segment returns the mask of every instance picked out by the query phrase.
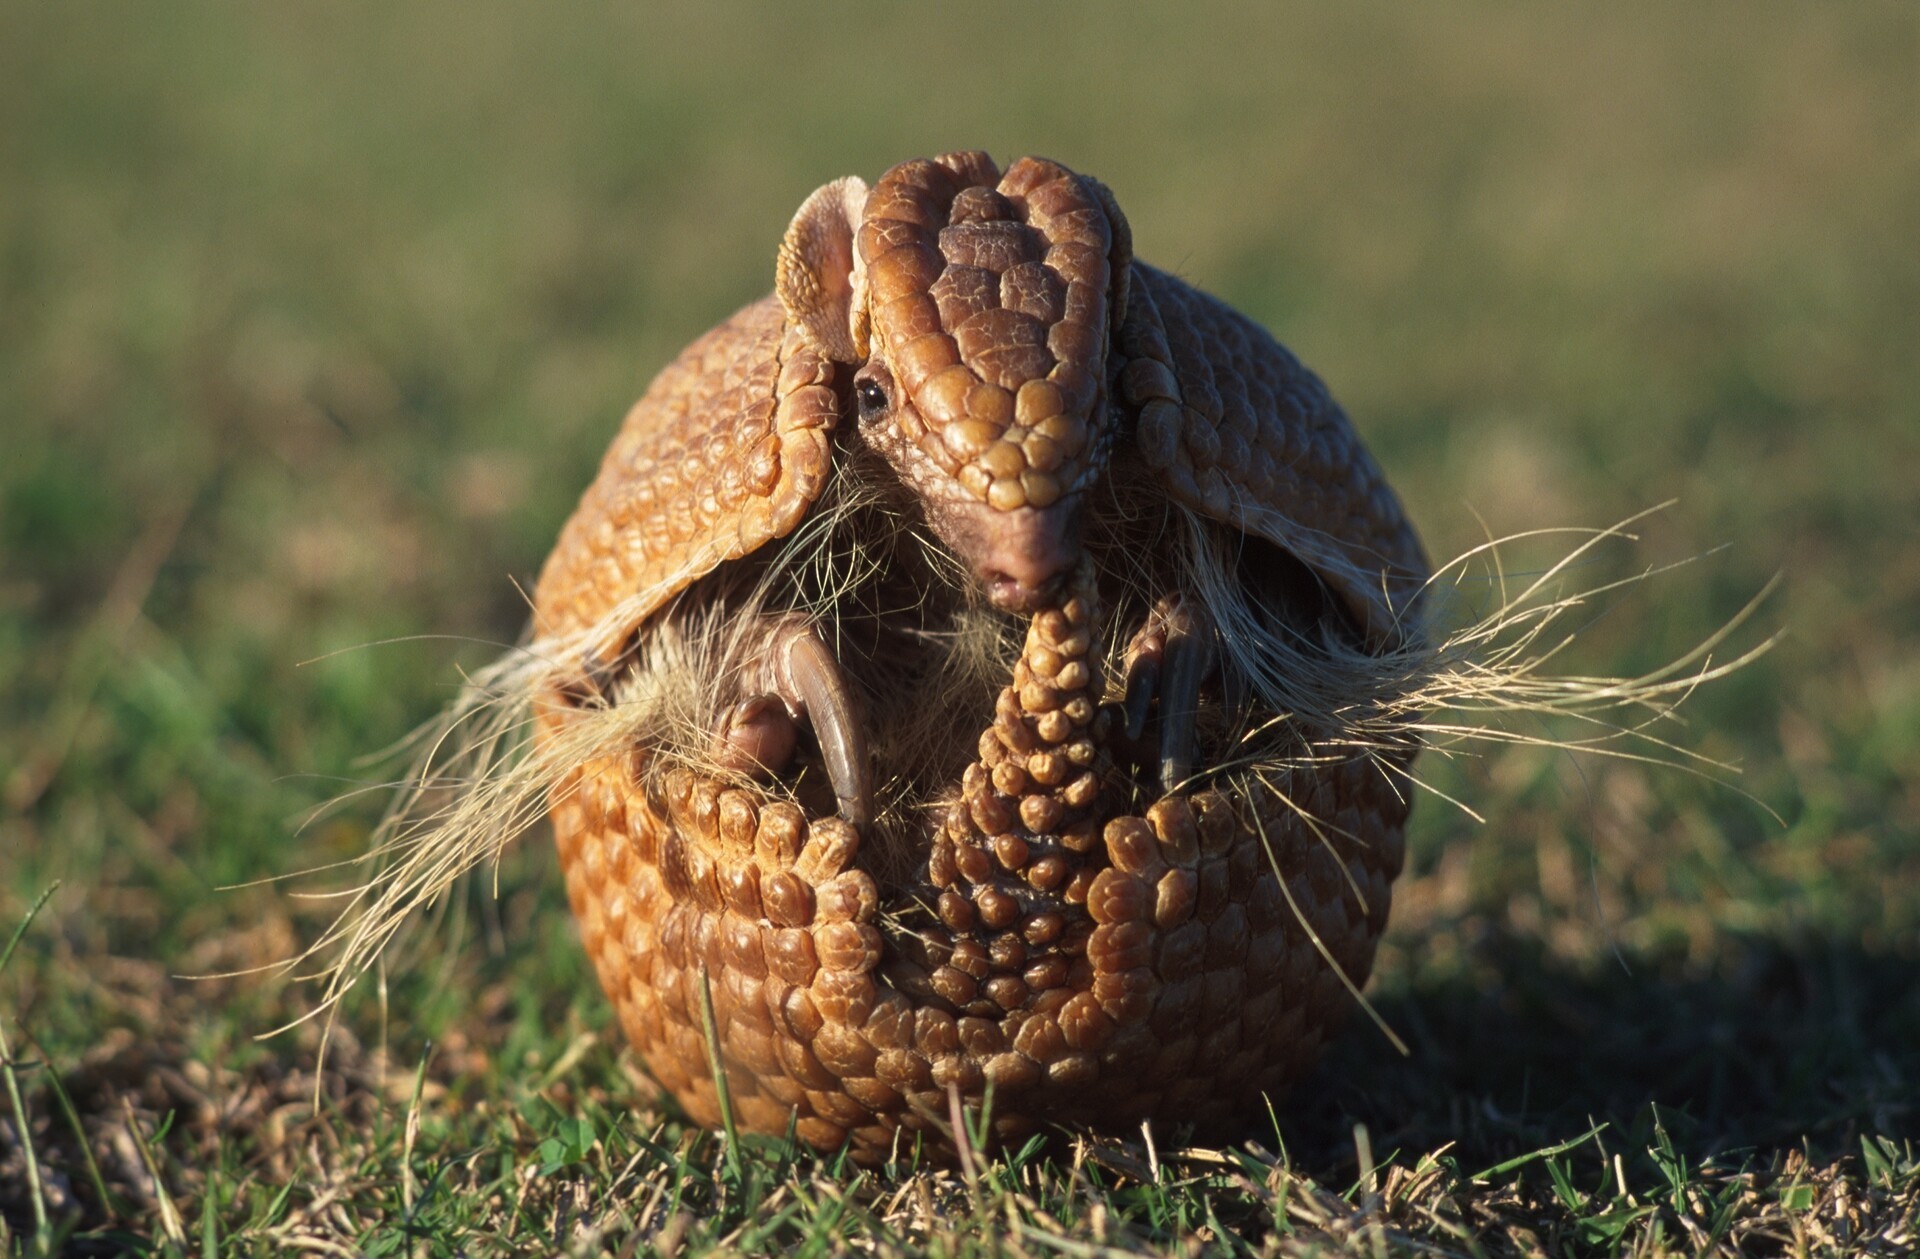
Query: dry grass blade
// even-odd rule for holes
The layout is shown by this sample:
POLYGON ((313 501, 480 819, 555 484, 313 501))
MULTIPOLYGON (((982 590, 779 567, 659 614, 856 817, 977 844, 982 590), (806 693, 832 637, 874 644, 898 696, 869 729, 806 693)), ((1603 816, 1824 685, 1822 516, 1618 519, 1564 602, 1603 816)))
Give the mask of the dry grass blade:
POLYGON ((730 1171, 737 1179, 741 1173, 740 1142, 734 1112, 730 1085, 720 1051, 720 1036, 713 1005, 710 977, 706 967, 702 966, 700 973, 701 1014, 706 1056, 714 1085, 723 1126, 726 1162, 730 1171))
POLYGON ((163 1176, 160 1162, 129 1100, 124 1103, 125 1124, 150 1182, 152 1195, 157 1205, 162 1229, 173 1246, 184 1249, 187 1240, 183 1219, 163 1176))
MULTIPOLYGON (((51 1234, 39 1161, 34 1147, 31 1126, 18 1081, 16 1066, 3 1024, 0 1024, 0 1077, 4 1082, 12 1108, 25 1164, 34 1223, 36 1245, 44 1254, 51 1243, 51 1234)), ((0 976, 4 974, 17 946, 41 910, 60 885, 56 881, 43 890, 12 933, 4 949, 0 949, 0 976)))

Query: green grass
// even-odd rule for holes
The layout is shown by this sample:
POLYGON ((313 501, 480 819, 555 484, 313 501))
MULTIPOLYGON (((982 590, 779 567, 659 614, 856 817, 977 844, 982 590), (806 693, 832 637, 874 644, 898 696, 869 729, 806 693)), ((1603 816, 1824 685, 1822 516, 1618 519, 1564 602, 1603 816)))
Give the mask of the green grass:
POLYGON ((357 1253, 740 1251, 1531 1253, 1897 1253, 1920 1244, 1920 461, 1920 22, 1906 5, 1252 7, 970 6, 943 20, 902 8, 513 9, 439 3, 404 7, 5 6, 0 32, 0 941, 57 882, 0 972, 0 1252, 357 1253), (1744 767, 1737 791, 1641 766, 1527 754, 1427 766, 1488 820, 1425 804, 1371 994, 1411 1058, 1361 1023, 1246 1145, 1207 1152, 1157 1140, 1066 1142, 962 1172, 896 1167, 872 1174, 751 1137, 732 1154, 652 1101, 575 944, 549 852, 536 840, 391 961, 384 989, 351 1003, 317 1082, 315 1029, 253 1037, 311 1007, 313 992, 274 974, 190 981, 287 957, 328 908, 251 881, 357 852, 378 800, 302 821, 438 703, 522 623, 521 594, 627 404, 677 346, 771 284, 773 243, 804 194, 832 177, 963 145, 1053 155, 1114 187, 1142 253, 1267 321, 1344 399, 1440 556, 1496 531, 1608 522, 1674 497, 1622 565, 1712 555, 1627 597, 1587 629, 1576 668, 1626 672, 1676 655, 1782 572, 1777 650, 1689 702, 1688 744, 1744 767))

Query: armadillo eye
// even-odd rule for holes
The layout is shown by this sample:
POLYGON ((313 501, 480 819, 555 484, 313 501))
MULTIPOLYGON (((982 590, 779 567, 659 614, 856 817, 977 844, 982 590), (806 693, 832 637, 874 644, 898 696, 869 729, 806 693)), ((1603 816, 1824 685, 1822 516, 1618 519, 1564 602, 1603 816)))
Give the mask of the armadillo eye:
POLYGON ((859 410, 862 417, 869 417, 885 410, 888 404, 888 399, 885 389, 874 379, 864 379, 857 382, 856 391, 859 410))

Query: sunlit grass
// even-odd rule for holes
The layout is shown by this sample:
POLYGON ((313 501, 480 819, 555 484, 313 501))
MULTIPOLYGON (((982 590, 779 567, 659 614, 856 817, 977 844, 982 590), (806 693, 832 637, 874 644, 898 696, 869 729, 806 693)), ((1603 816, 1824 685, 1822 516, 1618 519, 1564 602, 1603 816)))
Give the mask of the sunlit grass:
POLYGON ((1913 1244, 1920 1015, 1911 996, 1920 928, 1920 551, 1913 543, 1920 282, 1913 11, 1905 6, 1580 9, 974 6, 950 20, 883 5, 819 15, 743 6, 580 13, 435 5, 312 9, 9 7, 0 28, 0 940, 59 882, 0 976, 0 1028, 28 1122, 0 1103, 0 1213, 12 1248, 33 1248, 32 1165, 51 1234, 81 1253, 127 1243, 277 1254, 302 1241, 382 1252, 660 1245, 1083 1253, 1203 1245, 1405 1251, 1689 1252, 1717 1245, 1816 1253, 1913 1244), (369 770, 358 758, 413 729, 522 631, 527 584, 626 406, 672 350, 771 284, 772 244, 800 198, 828 178, 963 144, 1052 155, 1114 187, 1143 257, 1220 293, 1274 328, 1344 400, 1440 557, 1510 533, 1617 519, 1677 498, 1584 585, 1712 553, 1582 620, 1569 671, 1640 678, 1706 639, 1780 574, 1753 641, 1786 632, 1770 655, 1689 695, 1676 746, 1740 770, 1738 791, 1642 764, 1529 749, 1421 761, 1423 778, 1486 819, 1423 803, 1370 998, 1412 1057, 1360 1024, 1250 1148, 1182 1153, 1176 1136, 1049 1150, 978 1171, 868 1174, 752 1141, 737 1165, 654 1103, 614 1037, 539 840, 506 855, 498 896, 458 894, 344 1005, 328 1075, 314 1079, 315 1029, 250 1038, 313 1007, 282 975, 185 982, 294 955, 328 910, 249 882, 364 852, 377 804, 300 821, 369 770))

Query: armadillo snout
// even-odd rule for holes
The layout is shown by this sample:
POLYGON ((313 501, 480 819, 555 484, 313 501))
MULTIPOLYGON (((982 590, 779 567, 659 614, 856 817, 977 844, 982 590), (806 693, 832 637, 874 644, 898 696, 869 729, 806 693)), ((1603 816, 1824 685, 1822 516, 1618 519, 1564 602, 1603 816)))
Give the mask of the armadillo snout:
POLYGON ((1056 603, 1067 581, 1084 554, 1077 501, 1069 499, 1045 509, 1023 508, 1007 511, 973 503, 928 513, 933 531, 974 576, 990 602, 999 610, 1026 616, 1056 603))
POLYGON ((990 561, 978 574, 990 602, 999 610, 1012 613, 1029 614, 1056 601, 1060 590, 1070 570, 1070 561, 1055 564, 1051 556, 1010 555, 1001 565, 990 561))

